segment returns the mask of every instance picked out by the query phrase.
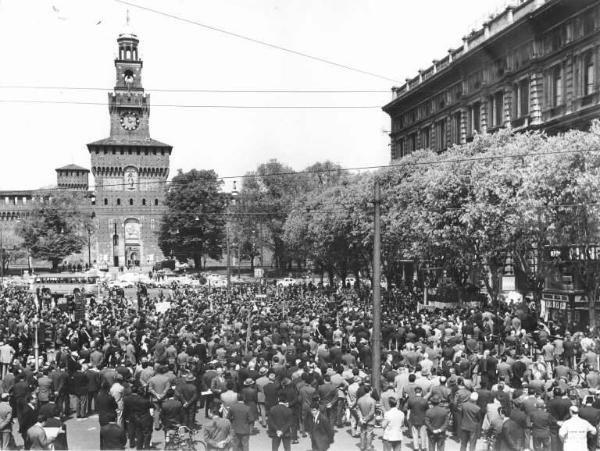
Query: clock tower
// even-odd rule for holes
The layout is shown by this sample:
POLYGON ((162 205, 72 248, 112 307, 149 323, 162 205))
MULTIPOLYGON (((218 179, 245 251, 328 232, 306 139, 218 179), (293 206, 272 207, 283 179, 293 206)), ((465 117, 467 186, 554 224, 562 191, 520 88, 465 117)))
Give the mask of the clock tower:
POLYGON ((110 121, 110 137, 87 144, 91 159, 92 173, 95 179, 95 216, 97 223, 95 250, 96 260, 100 267, 147 268, 163 258, 158 245, 158 233, 162 216, 166 211, 164 204, 165 187, 169 171, 169 162, 172 146, 152 139, 149 132, 150 95, 145 93, 142 82, 142 71, 143 63, 139 55, 137 35, 131 31, 128 19, 126 30, 117 37, 118 55, 114 62, 116 77, 113 91, 108 93, 108 102, 110 121))

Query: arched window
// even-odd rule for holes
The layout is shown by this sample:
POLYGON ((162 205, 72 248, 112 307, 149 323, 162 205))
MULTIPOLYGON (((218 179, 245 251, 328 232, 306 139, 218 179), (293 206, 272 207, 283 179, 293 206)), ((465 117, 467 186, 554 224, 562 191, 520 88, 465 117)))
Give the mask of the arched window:
POLYGON ((142 199, 142 205, 145 206, 146 206, 146 199, 144 199, 146 198, 142 199))
POLYGON ((120 197, 119 199, 118 197, 116 203, 119 207, 121 204, 120 197))
POLYGON ((155 199, 154 204, 156 206, 158 206, 159 202, 159 200, 157 199, 155 199))
POLYGON ((106 198, 104 198, 104 204, 105 206, 108 205, 108 199, 106 198))
POLYGON ((132 206, 134 202, 132 198, 130 198, 129 201, 130 206, 132 206))

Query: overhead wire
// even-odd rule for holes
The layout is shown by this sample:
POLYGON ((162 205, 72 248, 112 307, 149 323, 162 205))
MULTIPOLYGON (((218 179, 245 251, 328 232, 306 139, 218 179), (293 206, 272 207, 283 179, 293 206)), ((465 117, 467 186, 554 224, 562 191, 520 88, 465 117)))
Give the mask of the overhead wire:
POLYGON ((286 47, 227 30, 209 25, 183 17, 173 14, 147 7, 138 4, 123 0, 115 0, 116 2, 159 15, 190 24, 233 37, 292 54, 323 63, 361 74, 370 76, 391 82, 399 83, 399 81, 393 78, 344 64, 336 62, 330 59, 325 58, 312 55, 286 47))
MULTIPOLYGON (((179 89, 159 88, 154 88, 148 87, 144 91, 155 92, 182 93, 257 93, 280 94, 340 94, 363 93, 390 93, 390 90, 360 89, 205 89, 183 88, 179 89)), ((0 89, 20 89, 43 90, 52 90, 67 91, 71 90, 80 91, 100 91, 104 92, 111 91, 111 88, 75 86, 28 85, 0 85, 0 89)))
MULTIPOLYGON (((175 104, 177 103, 167 104, 152 104, 152 107, 190 108, 199 109, 290 109, 356 109, 380 109, 381 105, 229 105, 207 104, 175 104)), ((76 105, 84 105, 101 106, 106 107, 106 102, 76 101, 50 100, 28 99, 0 99, 0 103, 31 104, 53 104, 76 105)))

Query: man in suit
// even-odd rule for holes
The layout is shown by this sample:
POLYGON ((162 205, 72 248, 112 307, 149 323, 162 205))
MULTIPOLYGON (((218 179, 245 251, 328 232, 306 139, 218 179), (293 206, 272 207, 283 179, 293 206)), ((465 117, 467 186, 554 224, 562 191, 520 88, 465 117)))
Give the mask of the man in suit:
POLYGON ((42 372, 42 376, 38 378, 37 382, 38 388, 38 399, 40 406, 48 402, 49 402, 49 396, 54 393, 54 388, 52 380, 49 376, 49 368, 43 368, 42 372))
POLYGON ((533 447, 535 451, 550 449, 551 443, 551 430, 557 430, 558 428, 556 421, 544 408, 545 406, 543 400, 538 400, 536 407, 529 415, 531 423, 531 433, 533 440, 533 447))
POLYGON ((175 398, 174 390, 169 388, 165 395, 165 399, 162 403, 160 415, 160 419, 166 435, 168 430, 173 430, 183 423, 184 419, 184 415, 183 404, 175 398))
MULTIPOLYGON (((372 443, 375 420, 375 412, 376 402, 371 395, 371 388, 370 384, 364 384, 363 389, 364 394, 357 400, 356 407, 357 407, 358 423, 360 426, 360 447, 361 451, 369 451, 373 449, 372 443)), ((331 421, 330 419, 330 424, 334 424, 331 421)))
POLYGON ((13 410, 9 402, 9 393, 2 393, 0 396, 0 449, 5 450, 9 449, 12 438, 13 410))
POLYGON ((278 451, 280 444, 283 443, 284 451, 290 451, 291 447, 292 428, 293 426, 294 416, 292 411, 289 407, 287 397, 285 393, 279 393, 279 403, 272 407, 270 411, 268 423, 268 433, 272 440, 272 451, 278 451))
POLYGON ((48 449, 52 441, 47 436, 44 429, 43 424, 47 418, 40 416, 36 422, 28 428, 26 433, 29 447, 25 449, 30 449, 39 450, 48 449))
POLYGON ((440 406, 441 399, 438 395, 434 395, 430 398, 431 406, 426 412, 425 417, 425 424, 427 429, 429 448, 430 451, 443 451, 445 446, 446 432, 449 421, 449 411, 447 408, 440 406))
POLYGON ((407 404, 409 412, 408 421, 411 428, 413 441, 413 450, 422 450, 424 451, 427 446, 427 432, 425 420, 426 412, 428 408, 428 403, 423 397, 423 392, 422 388, 417 386, 414 391, 415 394, 408 399, 407 404))
POLYGON ((100 428, 100 450, 109 450, 124 449, 127 442, 126 432, 124 428, 116 423, 117 417, 116 412, 112 412, 107 415, 108 422, 100 428))
POLYGON ((478 395, 475 391, 470 396, 469 401, 464 403, 462 406, 462 413, 461 424, 459 425, 460 433, 461 451, 466 451, 468 444, 469 448, 469 451, 474 451, 481 427, 481 408, 477 405, 478 395))
POLYGON ((307 419, 306 427, 309 432, 311 440, 311 446, 313 451, 326 451, 334 441, 334 432, 333 427, 330 423, 326 415, 322 415, 319 409, 319 405, 316 402, 311 406, 310 415, 307 419))
POLYGON ((124 409, 123 416, 127 426, 127 430, 129 437, 129 442, 131 447, 137 446, 137 449, 149 449, 151 441, 153 420, 150 411, 152 404, 145 396, 145 388, 140 384, 132 394, 125 396, 124 401, 124 409))
POLYGON ((321 410, 326 413, 331 424, 335 424, 338 398, 338 386, 332 382, 330 375, 326 374, 324 377, 324 383, 319 386, 317 390, 319 397, 321 410))
POLYGON ((198 392, 195 383, 196 379, 192 373, 188 372, 183 377, 182 383, 178 384, 175 391, 176 398, 182 403, 184 415, 184 424, 192 429, 195 424, 196 405, 198 398, 198 392))
POLYGON ((304 383, 299 390, 300 416, 300 431, 303 437, 307 437, 306 430, 311 431, 308 428, 308 421, 311 414, 312 405, 316 394, 316 389, 310 384, 311 378, 308 373, 303 373, 301 377, 304 383))
POLYGON ((38 396, 34 393, 28 395, 21 411, 21 416, 19 419, 19 433, 21 433, 24 443, 24 449, 29 450, 31 446, 27 432, 29 428, 35 424, 38 419, 37 397, 38 396))
POLYGON ((278 400, 278 396, 280 388, 280 384, 276 381, 276 377, 274 373, 269 373, 268 377, 270 382, 263 387, 263 391, 265 396, 265 409, 268 415, 271 408, 277 404, 278 400))
POLYGON ((252 431, 252 425, 253 421, 249 406, 246 405, 242 400, 240 395, 237 402, 230 406, 229 410, 228 417, 231 422, 234 433, 232 444, 234 451, 249 451, 249 436, 252 431))
POLYGON ((96 410, 98 414, 98 418, 100 426, 103 426, 109 422, 109 418, 111 417, 113 413, 116 415, 117 404, 114 398, 110 395, 109 391, 110 387, 109 382, 104 381, 96 397, 96 410))

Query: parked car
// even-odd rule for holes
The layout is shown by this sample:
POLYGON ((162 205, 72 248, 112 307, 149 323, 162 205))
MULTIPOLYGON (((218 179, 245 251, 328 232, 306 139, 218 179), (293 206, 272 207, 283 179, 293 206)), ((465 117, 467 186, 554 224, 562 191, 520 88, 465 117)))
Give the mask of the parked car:
POLYGON ((277 286, 286 287, 292 286, 296 284, 296 279, 289 277, 285 277, 287 278, 280 279, 276 281, 277 286))

